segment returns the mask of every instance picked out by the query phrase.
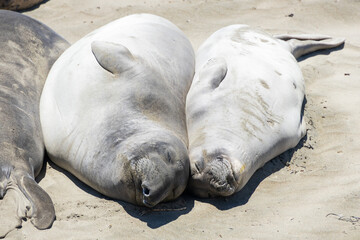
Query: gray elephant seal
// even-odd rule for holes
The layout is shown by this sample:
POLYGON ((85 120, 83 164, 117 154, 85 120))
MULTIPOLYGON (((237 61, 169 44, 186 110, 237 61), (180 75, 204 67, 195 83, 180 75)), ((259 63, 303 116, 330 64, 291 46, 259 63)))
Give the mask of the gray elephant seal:
POLYGON ((148 14, 136 14, 116 20, 87 35, 73 45, 56 61, 49 74, 41 97, 40 114, 46 149, 53 162, 72 173, 82 181, 107 196, 140 205, 151 207, 162 201, 176 199, 185 189, 189 175, 189 162, 187 150, 187 140, 185 110, 185 99, 194 74, 194 54, 191 44, 185 36, 175 25, 163 18, 148 14))
MULTIPOLYGON (((44 147, 39 116, 39 104, 42 89, 48 73, 52 65, 68 45, 66 41, 49 28, 34 19, 18 13, 4 10, 0 10, 0 115, 0 199, 6 200, 7 193, 16 195, 18 206, 18 216, 16 225, 21 227, 21 218, 25 217, 30 218, 32 223, 39 229, 49 228, 54 220, 55 216, 53 204, 47 193, 38 185, 34 179, 39 173, 43 165, 44 147)), ((0 237, 7 233, 8 229, 0 232, 0 237)), ((2 227, 5 220, 2 218, 2 227)))
POLYGON ((300 36, 282 35, 277 38, 272 37, 267 34, 244 25, 232 25, 219 30, 212 35, 202 44, 197 53, 195 76, 187 97, 186 108, 189 143, 189 153, 191 168, 190 190, 201 197, 222 196, 228 196, 240 190, 248 181, 255 171, 277 155, 295 146, 306 133, 306 127, 302 114, 302 107, 305 91, 303 76, 295 58, 307 53, 320 49, 335 47, 343 43, 344 39, 335 39, 325 36, 299 35, 300 36))
POLYGON ((15 10, 15 11, 27 9, 32 7, 44 1, 45 0, 0 0, 0 8, 2 9, 11 10, 15 10))

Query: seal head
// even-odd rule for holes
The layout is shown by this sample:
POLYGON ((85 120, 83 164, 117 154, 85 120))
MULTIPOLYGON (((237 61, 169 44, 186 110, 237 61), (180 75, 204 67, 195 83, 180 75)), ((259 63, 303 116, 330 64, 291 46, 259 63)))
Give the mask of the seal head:
POLYGON ((130 170, 135 189, 135 201, 140 205, 144 205, 151 208, 160 202, 175 199, 184 191, 186 184, 186 180, 189 175, 189 162, 186 149, 181 141, 172 135, 164 133, 164 131, 160 131, 156 139, 152 138, 147 141, 144 141, 144 136, 139 136, 138 141, 134 139, 137 142, 136 147, 129 155, 130 170))

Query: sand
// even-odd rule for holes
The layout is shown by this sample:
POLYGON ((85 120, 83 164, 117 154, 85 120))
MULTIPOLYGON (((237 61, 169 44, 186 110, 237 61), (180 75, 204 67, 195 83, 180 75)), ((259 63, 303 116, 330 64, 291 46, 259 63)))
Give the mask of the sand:
POLYGON ((109 199, 96 192, 53 164, 48 162, 46 169, 37 180, 49 194, 54 202, 57 216, 53 226, 47 230, 38 230, 28 221, 23 223, 23 227, 9 233, 7 239, 360 239, 360 129, 359 125, 360 111, 360 6, 359 0, 347 1, 286 0, 268 1, 254 0, 240 1, 218 1, 172 0, 168 1, 132 0, 112 1, 78 0, 74 1, 50 0, 36 8, 23 13, 48 25, 72 43, 93 30, 115 19, 134 13, 148 12, 165 17, 181 28, 189 38, 195 49, 212 33, 222 27, 236 23, 245 23, 273 34, 290 33, 314 33, 346 38, 346 45, 331 51, 320 51, 298 61, 305 77, 307 102, 305 112, 308 125, 308 135, 296 148, 285 153, 270 162, 257 172, 243 190, 229 198, 211 199, 200 199, 185 193, 172 208, 179 209, 175 211, 151 211, 122 202, 109 199))

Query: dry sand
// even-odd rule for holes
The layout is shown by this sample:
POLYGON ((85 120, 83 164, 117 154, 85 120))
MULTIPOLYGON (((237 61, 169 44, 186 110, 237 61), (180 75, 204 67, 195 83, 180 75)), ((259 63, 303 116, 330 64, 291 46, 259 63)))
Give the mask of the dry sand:
POLYGON ((107 1, 83 0, 70 1, 62 0, 50 0, 36 8, 24 13, 48 25, 72 43, 91 31, 111 21, 129 14, 147 12, 165 17, 180 27, 190 39, 195 49, 214 31, 224 26, 236 23, 245 23, 273 34, 288 33, 315 33, 347 38, 345 46, 334 51, 320 51, 299 61, 306 81, 307 102, 305 112, 309 128, 307 137, 296 149, 283 154, 258 171, 242 191, 229 198, 202 200, 186 194, 178 201, 176 206, 185 206, 186 210, 162 212, 156 211, 150 212, 130 204, 108 199, 83 184, 51 163, 47 163, 46 170, 38 179, 41 185, 50 195, 55 205, 57 218, 51 229, 40 231, 33 227, 29 221, 23 223, 23 227, 8 234, 8 239, 360 239, 360 126, 360 1, 324 0, 229 1, 203 0, 162 1, 138 0, 107 1))

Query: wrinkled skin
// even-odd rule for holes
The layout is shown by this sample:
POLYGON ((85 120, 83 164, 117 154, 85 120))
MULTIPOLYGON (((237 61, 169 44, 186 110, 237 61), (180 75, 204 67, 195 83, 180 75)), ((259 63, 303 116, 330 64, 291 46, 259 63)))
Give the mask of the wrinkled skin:
MULTIPOLYGON (((1 49, 0 56, 0 175, 0 198, 6 202, 7 192, 16 195, 17 209, 12 213, 17 216, 15 226, 0 228, 0 236, 6 234, 12 227, 21 226, 21 218, 30 218, 32 223, 39 229, 44 229, 50 227, 56 217, 52 201, 46 192, 38 186, 35 180, 43 165, 44 147, 39 116, 39 104, 41 92, 48 72, 55 61, 68 46, 67 42, 46 26, 26 16, 10 11, 0 10, 0 45, 1 49)), ((11 206, 5 209, 10 210, 11 206)), ((5 217, 14 217, 9 215, 5 217)))
POLYGON ((163 18, 147 14, 136 14, 114 21, 91 33, 76 43, 65 52, 53 66, 45 85, 41 100, 40 113, 46 148, 50 157, 56 164, 72 173, 85 183, 107 196, 139 205, 151 207, 161 202, 175 199, 184 191, 189 175, 189 160, 187 152, 187 139, 185 113, 185 104, 186 94, 190 86, 194 72, 194 54, 190 43, 178 28, 163 18))
POLYGON ((201 159, 194 163, 196 170, 193 171, 192 179, 190 183, 190 187, 196 190, 197 195, 203 197, 211 197, 220 195, 223 196, 230 196, 235 192, 237 184, 231 163, 227 154, 225 153, 226 151, 217 150, 210 154, 204 152, 198 156, 194 156, 193 159, 201 159))

